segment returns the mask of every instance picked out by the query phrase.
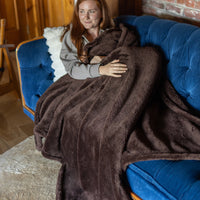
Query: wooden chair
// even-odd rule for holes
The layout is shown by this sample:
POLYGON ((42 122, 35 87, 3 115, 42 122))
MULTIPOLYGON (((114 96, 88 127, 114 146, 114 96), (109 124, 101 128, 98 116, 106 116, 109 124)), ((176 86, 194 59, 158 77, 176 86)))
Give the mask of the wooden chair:
MULTIPOLYGON (((4 41, 5 33, 5 19, 1 19, 0 22, 0 45, 3 45, 4 41)), ((0 48, 0 72, 2 76, 3 68, 3 50, 4 49, 0 48)))
POLYGON ((0 87, 0 95, 2 95, 9 92, 13 90, 16 90, 18 98, 19 96, 20 98, 20 92, 17 80, 13 66, 11 60, 8 48, 10 47, 14 47, 14 45, 10 44, 5 44, 5 25, 6 21, 5 19, 1 19, 0 22, 0 80, 2 76, 6 65, 6 68, 7 66, 9 77, 9 82, 4 84, 1 84, 0 87), (4 58, 5 58, 5 62, 4 63, 4 58), (4 64, 5 63, 6 63, 5 67, 4 64))

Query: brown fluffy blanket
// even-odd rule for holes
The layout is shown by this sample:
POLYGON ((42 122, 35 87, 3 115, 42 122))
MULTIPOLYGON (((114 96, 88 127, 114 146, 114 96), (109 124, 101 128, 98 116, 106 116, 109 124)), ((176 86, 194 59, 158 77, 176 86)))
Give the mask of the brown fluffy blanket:
POLYGON ((62 164, 58 178, 56 195, 58 200, 126 200, 130 198, 126 188, 125 170, 129 163, 143 160, 158 159, 200 159, 200 118, 184 102, 174 90, 170 83, 161 76, 163 67, 162 57, 154 47, 138 47, 138 40, 134 31, 129 30, 123 26, 107 31, 94 41, 86 46, 86 50, 91 57, 97 55, 106 56, 102 63, 106 63, 117 58, 122 62, 128 64, 128 72, 124 74, 121 78, 116 78, 104 76, 92 79, 80 80, 75 80, 66 75, 50 86, 38 102, 35 115, 35 126, 34 130, 35 136, 36 146, 42 153, 47 158, 59 160, 62 164), (45 141, 41 140, 45 137, 45 141))

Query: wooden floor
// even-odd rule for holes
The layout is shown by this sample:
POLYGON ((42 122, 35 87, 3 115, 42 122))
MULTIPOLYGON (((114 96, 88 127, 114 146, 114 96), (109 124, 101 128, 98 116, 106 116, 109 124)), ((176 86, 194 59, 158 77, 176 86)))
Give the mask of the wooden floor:
MULTIPOLYGON (((15 91, 12 91, 8 93, 1 96, 0 97, 0 154, 1 154, 7 150, 14 146, 28 137, 28 136, 33 135, 33 126, 34 124, 32 120, 27 116, 23 113, 23 111, 21 101, 17 96, 15 91)), ((0 79, 0 85, 9 81, 8 73, 5 65, 5 70, 2 75, 0 79)), ((15 51, 11 52, 12 63, 16 70, 15 72, 17 76, 17 71, 15 55, 15 51)))

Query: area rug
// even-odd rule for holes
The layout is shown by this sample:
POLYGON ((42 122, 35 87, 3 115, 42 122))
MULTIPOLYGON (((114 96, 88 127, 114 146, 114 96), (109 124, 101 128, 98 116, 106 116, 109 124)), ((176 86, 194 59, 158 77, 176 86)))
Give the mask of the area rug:
POLYGON ((34 138, 31 136, 25 140, 4 153, 0 157, 0 199, 3 200, 38 200, 55 200, 56 183, 58 174, 61 164, 58 162, 46 159, 35 149, 34 138))

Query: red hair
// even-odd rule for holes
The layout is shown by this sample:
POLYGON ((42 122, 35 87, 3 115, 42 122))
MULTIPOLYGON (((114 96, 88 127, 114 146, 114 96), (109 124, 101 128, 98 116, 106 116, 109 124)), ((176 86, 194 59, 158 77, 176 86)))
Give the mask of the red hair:
MULTIPOLYGON (((88 0, 77 0, 77 2, 74 9, 74 12, 71 24, 72 24, 71 34, 71 38, 73 43, 77 49, 78 56, 79 58, 82 56, 83 52, 82 36, 85 32, 85 29, 81 23, 79 19, 79 5, 83 2, 88 0)), ((94 0, 101 11, 102 17, 100 24, 100 28, 103 29, 105 29, 113 27, 113 22, 109 13, 108 7, 106 1, 104 0, 94 0)), ((69 29, 70 26, 68 25, 61 39, 63 39, 64 35, 69 29)))

